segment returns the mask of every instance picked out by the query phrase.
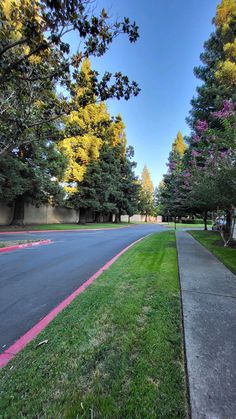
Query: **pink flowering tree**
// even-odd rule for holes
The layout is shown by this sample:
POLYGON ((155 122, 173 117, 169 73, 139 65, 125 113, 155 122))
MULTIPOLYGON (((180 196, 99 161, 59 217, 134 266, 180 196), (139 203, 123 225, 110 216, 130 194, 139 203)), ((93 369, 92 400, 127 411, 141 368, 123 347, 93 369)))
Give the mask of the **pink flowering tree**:
POLYGON ((209 212, 218 210, 225 213, 227 221, 226 228, 221 231, 225 245, 229 244, 231 239, 234 225, 234 208, 236 204, 236 106, 232 101, 228 100, 223 102, 222 108, 211 114, 212 122, 209 128, 207 121, 197 120, 194 131, 189 139, 189 148, 185 151, 184 155, 180 160, 176 160, 174 154, 170 153, 168 165, 168 171, 164 178, 164 187, 162 193, 162 200, 163 206, 171 215, 194 214, 202 214, 205 224, 205 229, 207 229, 207 216, 209 212))
POLYGON ((188 175, 188 196, 186 196, 193 207, 201 209, 206 212, 212 210, 220 210, 224 212, 226 216, 227 222, 226 228, 221 233, 224 242, 226 246, 231 240, 235 221, 234 214, 234 208, 236 205, 236 117, 235 106, 232 101, 224 101, 222 109, 211 114, 217 128, 209 128, 206 121, 197 121, 195 131, 190 140, 190 144, 186 166, 191 176, 188 175))

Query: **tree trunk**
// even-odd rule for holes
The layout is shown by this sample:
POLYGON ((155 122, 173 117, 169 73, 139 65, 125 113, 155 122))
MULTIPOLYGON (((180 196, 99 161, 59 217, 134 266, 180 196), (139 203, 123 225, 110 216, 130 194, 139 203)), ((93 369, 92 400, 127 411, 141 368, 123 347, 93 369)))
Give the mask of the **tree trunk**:
POLYGON ((121 217, 120 213, 117 213, 115 216, 115 223, 120 223, 121 221, 121 217))
POLYGON ((233 237, 234 229, 236 220, 234 214, 234 209, 232 208, 229 210, 227 210, 227 220, 226 225, 222 225, 220 229, 220 233, 223 241, 224 243, 224 247, 228 247, 228 246, 231 242, 233 237), (229 226, 228 224, 229 222, 229 226))
POLYGON ((21 196, 17 198, 15 202, 13 219, 11 223, 12 225, 16 225, 23 226, 24 224, 24 203, 25 201, 23 196, 21 196))
POLYGON ((232 211, 233 210, 229 209, 227 210, 226 211, 226 224, 225 229, 227 233, 230 233, 232 221, 232 211))
POLYGON ((79 224, 84 224, 82 225, 86 224, 86 209, 82 209, 81 207, 80 212, 79 224))
POLYGON ((100 212, 96 212, 95 215, 95 222, 97 223, 101 223, 101 219, 102 215, 100 212))
POLYGON ((204 221, 204 230, 207 231, 207 212, 204 212, 204 219, 203 217, 204 221))
POLYGON ((146 212, 145 217, 145 222, 147 222, 147 218, 148 214, 146 212))

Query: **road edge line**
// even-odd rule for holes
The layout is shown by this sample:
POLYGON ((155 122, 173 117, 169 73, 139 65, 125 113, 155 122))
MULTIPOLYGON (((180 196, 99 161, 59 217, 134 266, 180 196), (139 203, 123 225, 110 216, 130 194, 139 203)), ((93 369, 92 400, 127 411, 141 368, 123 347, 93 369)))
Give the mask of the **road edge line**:
POLYGON ((60 303, 43 318, 38 322, 22 336, 13 344, 0 355, 0 369, 7 365, 9 361, 13 359, 17 353, 18 353, 30 342, 43 330, 44 330, 49 323, 65 308, 79 295, 97 278, 105 271, 121 256, 133 246, 144 239, 151 235, 152 233, 140 238, 124 248, 97 271, 77 289, 60 303))
POLYGON ((52 240, 50 239, 45 239, 47 240, 43 240, 35 242, 27 243, 16 245, 0 248, 0 253, 12 251, 14 250, 26 248, 40 245, 44 245, 52 243, 52 240))

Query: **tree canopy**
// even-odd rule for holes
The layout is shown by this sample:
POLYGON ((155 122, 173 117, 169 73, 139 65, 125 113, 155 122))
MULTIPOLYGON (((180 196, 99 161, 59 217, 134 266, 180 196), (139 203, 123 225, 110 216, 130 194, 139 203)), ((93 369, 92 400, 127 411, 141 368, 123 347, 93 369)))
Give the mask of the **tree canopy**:
POLYGON ((100 57, 105 54, 112 42, 118 35, 125 34, 132 43, 138 39, 138 28, 135 22, 131 24, 127 17, 121 21, 112 21, 105 9, 95 13, 92 0, 69 0, 65 2, 42 0, 31 2, 27 0, 4 0, 0 6, 1 25, 0 30, 0 79, 1 83, 0 94, 0 127, 2 133, 0 143, 0 153, 4 153, 22 144, 31 143, 31 136, 35 136, 37 127, 49 124, 54 121, 60 121, 61 117, 69 113, 97 100, 105 100, 111 98, 123 98, 127 100, 133 95, 137 95, 140 90, 136 82, 129 82, 129 78, 118 71, 113 75, 108 72, 100 76, 95 70, 90 73, 90 87, 75 98, 75 90, 87 83, 86 76, 81 70, 81 64, 84 58, 91 56, 96 56, 100 57), (72 54, 70 44, 65 40, 69 32, 74 32, 77 42, 78 50, 76 54, 72 54), (60 94, 56 93, 60 85, 60 94))
POLYGON ((194 214, 202 214, 206 221, 208 211, 220 212, 224 213, 227 219, 227 225, 225 230, 228 235, 228 239, 224 239, 226 245, 232 237, 234 221, 234 208, 236 204, 236 106, 234 70, 236 63, 236 51, 234 47, 236 42, 236 5, 234 1, 228 0, 222 0, 217 9, 216 16, 214 20, 216 29, 204 46, 204 52, 201 56, 203 65, 195 69, 195 74, 204 82, 197 90, 198 95, 192 102, 192 108, 190 114, 189 122, 192 129, 191 136, 187 138, 188 148, 181 150, 181 154, 176 153, 176 142, 174 142, 169 158, 168 171, 164 178, 163 184, 159 190, 159 202, 162 213, 166 215, 178 216, 194 214))
POLYGON ((138 94, 140 90, 136 82, 132 82, 118 70, 114 75, 108 72, 102 75, 91 69, 89 56, 102 57, 117 36, 125 35, 132 44, 139 38, 137 25, 126 17, 122 20, 112 20, 104 8, 99 11, 95 6, 93 0, 70 0, 63 2, 48 0, 3 0, 0 5, 0 82, 0 197, 10 204, 15 203, 15 219, 22 217, 22 203, 29 202, 39 205, 44 202, 57 203, 62 202, 64 195, 68 201, 72 192, 78 192, 77 187, 84 179, 88 166, 96 163, 102 157, 101 150, 109 143, 110 148, 120 147, 120 152, 123 157, 126 153, 126 140, 121 115, 111 119, 104 102, 107 98, 127 99, 138 94), (77 46, 77 52, 73 53, 66 37, 73 31, 77 46))

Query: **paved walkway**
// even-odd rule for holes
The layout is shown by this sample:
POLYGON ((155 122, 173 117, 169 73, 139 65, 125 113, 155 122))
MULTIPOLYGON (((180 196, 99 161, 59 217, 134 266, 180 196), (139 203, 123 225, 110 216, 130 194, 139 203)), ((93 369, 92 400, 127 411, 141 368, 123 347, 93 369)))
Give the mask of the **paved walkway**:
POLYGON ((195 240, 187 232, 181 231, 176 233, 182 296, 185 342, 189 385, 190 401, 192 413, 192 419, 236 419, 236 276, 232 273, 207 250, 195 240))

